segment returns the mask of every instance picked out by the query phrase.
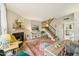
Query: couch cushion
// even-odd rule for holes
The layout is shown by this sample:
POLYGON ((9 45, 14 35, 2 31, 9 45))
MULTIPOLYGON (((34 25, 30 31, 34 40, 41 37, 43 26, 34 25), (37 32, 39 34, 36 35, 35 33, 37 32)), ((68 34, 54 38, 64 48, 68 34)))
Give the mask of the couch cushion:
POLYGON ((79 47, 76 47, 74 54, 78 54, 79 56, 79 47))
POLYGON ((4 39, 5 38, 0 37, 0 48, 2 49, 8 47, 10 45, 8 40, 4 39))
POLYGON ((23 51, 20 52, 19 52, 15 55, 18 56, 31 56, 23 51))
POLYGON ((75 54, 72 56, 79 56, 79 54, 75 54))
POLYGON ((11 43, 15 42, 16 41, 17 41, 15 37, 15 36, 8 34, 3 34, 5 35, 1 35, 0 37, 4 39, 9 41, 11 43))
POLYGON ((76 46, 72 43, 70 43, 70 46, 65 47, 67 48, 67 52, 70 53, 74 53, 76 46))
POLYGON ((11 39, 10 42, 12 43, 17 41, 14 35, 11 35, 11 39))

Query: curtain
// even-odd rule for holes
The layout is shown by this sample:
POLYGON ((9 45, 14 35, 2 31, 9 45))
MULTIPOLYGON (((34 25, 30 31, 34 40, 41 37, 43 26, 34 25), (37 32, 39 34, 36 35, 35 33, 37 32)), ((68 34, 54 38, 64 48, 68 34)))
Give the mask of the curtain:
POLYGON ((0 28, 1 31, 1 34, 6 34, 7 32, 7 24, 6 13, 6 9, 5 4, 1 4, 1 14, 0 25, 1 30, 0 28))
POLYGON ((0 11, 0 36, 1 34, 1 9, 0 11))
POLYGON ((1 2, 0 4, 0 36, 1 34, 1 2))

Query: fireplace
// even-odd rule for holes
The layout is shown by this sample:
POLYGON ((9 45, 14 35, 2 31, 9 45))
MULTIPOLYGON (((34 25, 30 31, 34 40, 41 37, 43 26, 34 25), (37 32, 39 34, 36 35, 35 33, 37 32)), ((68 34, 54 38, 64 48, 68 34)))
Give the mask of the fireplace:
POLYGON ((11 34, 15 36, 17 40, 22 41, 24 41, 24 32, 16 32, 18 33, 13 33, 11 34))

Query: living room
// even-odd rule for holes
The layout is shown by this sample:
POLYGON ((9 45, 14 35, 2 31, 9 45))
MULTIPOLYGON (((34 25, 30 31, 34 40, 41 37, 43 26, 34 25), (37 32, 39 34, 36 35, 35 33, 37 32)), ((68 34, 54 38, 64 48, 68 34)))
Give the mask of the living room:
POLYGON ((79 20, 79 7, 78 9, 79 4, 77 3, 65 3, 67 4, 61 3, 54 3, 56 4, 52 3, 1 3, 0 6, 0 56, 79 56, 79 50, 78 52, 79 48, 79 28, 78 24, 79 20))

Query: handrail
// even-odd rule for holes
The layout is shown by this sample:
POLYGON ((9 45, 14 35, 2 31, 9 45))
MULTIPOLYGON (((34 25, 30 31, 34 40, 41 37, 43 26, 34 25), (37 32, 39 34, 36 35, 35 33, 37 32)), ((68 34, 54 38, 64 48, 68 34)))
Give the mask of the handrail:
POLYGON ((48 25, 56 31, 56 29, 54 29, 49 23, 48 25))
POLYGON ((50 24, 55 18, 52 18, 50 22, 48 22, 48 25, 53 29, 56 31, 57 30, 53 28, 50 24))
POLYGON ((49 18, 50 21, 47 23, 49 24, 55 19, 53 18, 50 20, 49 18))

